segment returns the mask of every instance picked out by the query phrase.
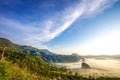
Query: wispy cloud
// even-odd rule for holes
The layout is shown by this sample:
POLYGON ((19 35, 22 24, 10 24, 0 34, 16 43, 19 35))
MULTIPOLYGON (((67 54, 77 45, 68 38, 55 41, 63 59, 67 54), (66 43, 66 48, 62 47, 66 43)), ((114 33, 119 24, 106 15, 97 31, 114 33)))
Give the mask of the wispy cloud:
POLYGON ((54 16, 57 17, 61 17, 57 20, 55 19, 51 20, 51 22, 55 22, 50 28, 48 31, 51 33, 49 35, 50 39, 50 40, 54 38, 59 35, 59 34, 65 30, 69 27, 71 27, 69 26, 79 18, 84 16, 87 17, 85 16, 89 17, 93 15, 95 15, 99 13, 104 11, 105 9, 110 7, 110 6, 116 2, 116 0, 101 0, 97 1, 99 0, 93 0, 95 1, 91 0, 87 1, 89 0, 83 0, 81 1, 73 7, 73 6, 70 7, 65 9, 59 16, 54 16), (54 30, 51 32, 51 29, 55 29, 54 30))
MULTIPOLYGON (((0 25, 5 25, 3 26, 10 27, 12 30, 12 28, 17 30, 21 30, 19 31, 23 32, 18 34, 23 34, 22 40, 24 44, 30 45, 38 47, 41 47, 36 45, 41 45, 45 42, 49 41, 53 39, 59 35, 69 27, 71 26, 71 24, 75 22, 78 18, 82 17, 89 18, 90 16, 94 16, 99 13, 103 12, 104 10, 108 8, 116 2, 118 0, 80 0, 79 2, 73 5, 70 6, 72 7, 67 7, 66 9, 61 12, 59 12, 54 16, 52 16, 48 19, 46 19, 41 22, 36 22, 35 24, 31 23, 29 24, 25 24, 21 23, 18 21, 13 20, 2 17, 0 19, 0 25)), ((17 33, 16 36, 18 36, 17 33)))

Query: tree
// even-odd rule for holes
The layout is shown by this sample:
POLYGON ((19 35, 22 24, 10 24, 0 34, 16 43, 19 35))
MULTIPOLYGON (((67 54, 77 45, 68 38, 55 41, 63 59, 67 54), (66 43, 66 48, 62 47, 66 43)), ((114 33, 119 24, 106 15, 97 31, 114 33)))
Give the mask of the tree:
POLYGON ((4 47, 1 55, 0 56, 0 60, 2 60, 4 56, 5 51, 7 47, 4 47))

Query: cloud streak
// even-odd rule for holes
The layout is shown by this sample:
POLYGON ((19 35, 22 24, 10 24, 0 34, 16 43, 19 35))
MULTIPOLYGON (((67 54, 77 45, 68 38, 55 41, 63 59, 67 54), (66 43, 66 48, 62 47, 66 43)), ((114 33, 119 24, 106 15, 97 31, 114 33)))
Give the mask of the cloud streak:
POLYGON ((117 1, 115 0, 101 0, 97 1, 99 0, 93 0, 95 1, 91 0, 87 1, 89 0, 84 0, 80 1, 77 5, 76 3, 75 7, 72 7, 66 8, 66 10, 61 13, 62 15, 63 16, 58 16, 61 17, 61 19, 59 18, 59 21, 57 22, 55 21, 57 20, 51 20, 51 22, 55 22, 57 23, 55 25, 54 23, 52 27, 51 25, 51 27, 48 31, 50 32, 50 40, 54 38, 59 35, 59 34, 65 30, 69 27, 70 27, 70 25, 76 21, 76 20, 82 16, 86 16, 89 17, 93 15, 97 14, 104 11, 105 9, 109 7, 117 1), (54 28, 54 31, 51 32, 50 29, 53 28, 54 28))
POLYGON ((77 19, 82 17, 89 18, 91 16, 95 16, 97 14, 102 12, 106 9, 113 5, 117 0, 83 0, 79 1, 80 2, 73 4, 75 5, 71 5, 71 7, 67 7, 66 9, 61 12, 57 13, 58 14, 49 18, 51 19, 46 19, 41 22, 36 22, 34 25, 33 23, 27 24, 20 23, 19 21, 9 19, 2 17, 1 17, 0 21, 0 25, 5 25, 3 26, 8 27, 12 29, 16 29, 22 31, 20 32, 23 32, 18 34, 23 34, 22 42, 25 44, 30 45, 37 47, 39 47, 40 48, 43 43, 47 42, 53 39, 59 35, 73 24, 77 19), (40 46, 36 46, 39 45, 40 45, 40 46))

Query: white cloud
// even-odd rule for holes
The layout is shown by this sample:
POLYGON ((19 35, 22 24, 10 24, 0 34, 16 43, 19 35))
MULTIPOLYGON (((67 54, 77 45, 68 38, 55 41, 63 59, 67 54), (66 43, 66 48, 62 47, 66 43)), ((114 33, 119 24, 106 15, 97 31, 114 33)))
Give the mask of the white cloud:
POLYGON ((57 22, 56 21, 58 20, 54 20, 52 21, 57 23, 54 24, 51 28, 52 28, 55 30, 53 31, 49 34, 50 39, 52 39, 59 35, 59 34, 65 30, 69 27, 71 27, 69 26, 79 18, 82 16, 86 16, 89 17, 96 14, 100 12, 104 12, 102 11, 109 7, 113 4, 115 4, 113 3, 117 1, 115 0, 83 0, 81 1, 80 2, 75 5, 77 6, 72 7, 74 6, 65 9, 65 11, 63 11, 60 15, 62 16, 58 16, 62 18, 59 18, 58 22, 57 22))
POLYGON ((65 30, 73 23, 79 18, 82 16, 86 17, 87 15, 87 18, 100 12, 102 12, 107 8, 109 7, 117 1, 118 0, 82 0, 80 1, 73 6, 69 7, 68 7, 64 10, 62 12, 58 12, 58 15, 57 16, 53 16, 49 19, 43 20, 43 22, 37 22, 36 24, 41 24, 37 26, 35 26, 35 24, 23 24, 18 21, 14 21, 9 19, 3 18, 0 19, 0 24, 5 25, 8 27, 12 28, 16 28, 16 29, 21 31, 22 33, 20 34, 24 34, 24 37, 21 39, 23 39, 23 43, 27 44, 28 45, 37 45, 37 44, 39 45, 45 42, 49 41, 55 38, 56 37, 65 30), (40 44, 38 44, 39 42, 40 44), (5 22, 7 23, 4 23, 5 22))

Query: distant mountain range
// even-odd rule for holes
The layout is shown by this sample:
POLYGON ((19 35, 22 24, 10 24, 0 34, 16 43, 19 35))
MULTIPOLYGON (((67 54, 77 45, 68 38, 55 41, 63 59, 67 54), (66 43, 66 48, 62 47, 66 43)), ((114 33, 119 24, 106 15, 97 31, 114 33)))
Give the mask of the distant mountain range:
POLYGON ((120 59, 120 54, 116 54, 118 55, 91 55, 81 56, 85 58, 89 58, 102 59, 109 59, 107 58, 112 59, 120 59))
POLYGON ((14 43, 9 40, 4 38, 0 38, 0 47, 7 47, 7 50, 13 50, 19 52, 21 52, 25 54, 29 54, 35 56, 39 56, 45 61, 50 63, 53 62, 75 62, 81 59, 81 56, 77 55, 78 54, 66 55, 59 55, 55 53, 48 51, 50 50, 44 49, 39 49, 29 46, 24 45, 23 47, 23 45, 19 45, 14 43))

